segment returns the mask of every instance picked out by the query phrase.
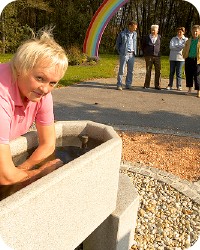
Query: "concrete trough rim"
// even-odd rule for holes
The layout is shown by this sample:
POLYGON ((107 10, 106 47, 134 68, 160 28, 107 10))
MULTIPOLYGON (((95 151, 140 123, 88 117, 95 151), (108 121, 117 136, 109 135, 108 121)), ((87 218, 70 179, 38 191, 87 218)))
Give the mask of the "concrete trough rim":
MULTIPOLYGON (((112 148, 121 144, 121 140, 118 135, 114 136, 114 129, 110 126, 89 121, 80 121, 80 125, 86 124, 84 126, 91 125, 98 125, 102 129, 108 128, 112 134, 113 138, 106 141, 102 143, 102 144, 87 152, 83 155, 66 164, 49 174, 39 179, 18 191, 12 195, 4 199, 0 203, 0 216, 3 216, 3 214, 6 214, 18 207, 21 206, 29 200, 41 194, 50 188, 58 183, 68 175, 70 174, 70 171, 74 171, 79 169, 79 163, 81 160, 81 165, 85 165, 92 160, 95 160, 100 155, 104 154, 108 148, 112 148)), ((67 124, 72 124, 78 121, 59 121, 54 125, 63 127, 63 125, 67 124)), ((31 136, 31 133, 35 134, 35 131, 30 131, 28 136, 31 136)), ((17 138, 14 142, 17 143, 17 138)), ((19 140, 23 140, 20 138, 19 136, 19 140)), ((24 137, 26 138, 26 134, 24 137)))

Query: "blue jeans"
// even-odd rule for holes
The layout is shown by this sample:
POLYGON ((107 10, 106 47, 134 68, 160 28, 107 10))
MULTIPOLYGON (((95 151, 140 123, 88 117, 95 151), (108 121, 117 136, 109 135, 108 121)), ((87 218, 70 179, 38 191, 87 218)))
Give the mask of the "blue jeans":
POLYGON ((184 61, 170 61, 170 70, 169 81, 169 85, 167 86, 171 87, 173 86, 173 82, 175 71, 176 73, 176 86, 177 88, 181 87, 182 75, 182 70, 184 63, 184 61))
POLYGON ((119 62, 119 68, 117 80, 117 86, 120 87, 122 86, 122 81, 125 69, 126 63, 127 65, 127 73, 125 83, 126 87, 130 87, 132 85, 133 73, 134 63, 135 59, 135 55, 133 53, 129 53, 124 56, 120 55, 119 62))

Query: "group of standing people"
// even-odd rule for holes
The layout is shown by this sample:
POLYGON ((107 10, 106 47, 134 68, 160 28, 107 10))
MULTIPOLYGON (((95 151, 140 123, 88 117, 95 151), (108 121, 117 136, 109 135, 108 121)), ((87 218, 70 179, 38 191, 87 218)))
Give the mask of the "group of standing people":
MULTIPOLYGON (((190 94, 194 85, 195 90, 197 90, 197 97, 200 97, 200 25, 194 25, 191 30, 192 36, 190 39, 184 36, 185 32, 185 27, 177 27, 177 35, 172 38, 169 45, 170 51, 169 59, 170 63, 169 85, 165 88, 172 91, 174 76, 176 72, 176 89, 180 91, 182 90, 182 77, 183 67, 185 64, 186 87, 188 87, 188 92, 185 94, 190 94)), ((133 71, 135 59, 137 52, 137 23, 131 20, 128 24, 128 28, 119 33, 116 43, 116 48, 119 54, 119 69, 117 79, 117 89, 121 91, 123 85, 122 81, 125 70, 125 66, 127 65, 127 73, 125 81, 125 85, 126 89, 132 89, 133 71)), ((161 91, 161 57, 160 53, 161 37, 158 33, 159 29, 159 25, 151 25, 151 31, 149 35, 144 36, 141 42, 141 46, 145 60, 146 66, 146 74, 143 88, 147 90, 150 86, 152 68, 154 65, 155 71, 154 88, 161 91)))

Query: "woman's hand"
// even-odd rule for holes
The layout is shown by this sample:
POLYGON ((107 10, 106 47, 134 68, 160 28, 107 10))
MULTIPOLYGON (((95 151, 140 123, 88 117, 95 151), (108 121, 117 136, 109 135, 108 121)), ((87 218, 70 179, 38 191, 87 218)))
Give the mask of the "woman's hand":
POLYGON ((52 172, 57 169, 63 165, 63 162, 59 159, 56 159, 49 161, 44 164, 40 167, 38 169, 26 170, 24 171, 27 173, 27 177, 22 181, 30 180, 28 181, 32 182, 52 172))
POLYGON ((33 167, 39 164, 44 164, 44 160, 46 163, 46 159, 52 155, 54 153, 55 149, 55 144, 56 140, 55 135, 55 129, 54 124, 47 126, 43 126, 39 124, 36 124, 39 141, 39 145, 29 158, 19 166, 19 169, 28 170, 32 169, 33 167))
MULTIPOLYGON (((60 159, 57 159, 47 162, 38 169, 31 170, 27 171, 24 171, 20 170, 20 171, 26 175, 24 179, 22 176, 22 179, 17 179, 17 177, 16 175, 14 180, 13 178, 13 182, 0 183, 0 201, 5 198, 9 196, 23 188, 40 178, 48 174, 63 165, 63 163, 60 159)), ((19 170, 17 167, 14 169, 19 170)))

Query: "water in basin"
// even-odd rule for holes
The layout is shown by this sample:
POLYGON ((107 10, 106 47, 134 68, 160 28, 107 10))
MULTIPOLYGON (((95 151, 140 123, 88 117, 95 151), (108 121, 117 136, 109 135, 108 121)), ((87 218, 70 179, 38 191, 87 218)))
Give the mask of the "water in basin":
MULTIPOLYGON (((44 161, 41 163, 33 167, 32 169, 39 169, 42 165, 51 160, 57 159, 58 158, 59 159, 65 164, 79 157, 87 152, 92 149, 96 147, 102 143, 102 141, 96 140, 92 138, 88 138, 87 134, 80 136, 68 136, 60 138, 56 140, 56 149, 54 153, 44 161)), ((0 201, 11 195, 16 192, 42 177, 42 175, 37 178, 31 178, 23 182, 12 185, 0 185, 0 201)), ((17 166, 19 165, 23 162, 30 156, 35 149, 34 148, 29 150, 25 152, 14 157, 13 156, 13 161, 16 167, 17 166)))

